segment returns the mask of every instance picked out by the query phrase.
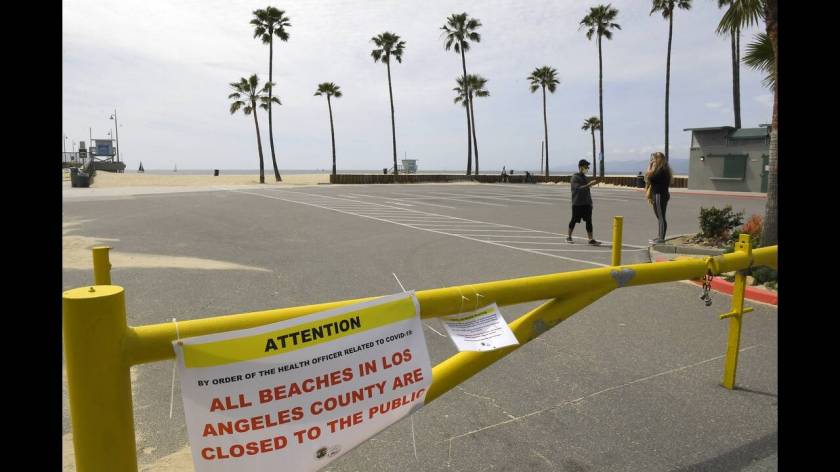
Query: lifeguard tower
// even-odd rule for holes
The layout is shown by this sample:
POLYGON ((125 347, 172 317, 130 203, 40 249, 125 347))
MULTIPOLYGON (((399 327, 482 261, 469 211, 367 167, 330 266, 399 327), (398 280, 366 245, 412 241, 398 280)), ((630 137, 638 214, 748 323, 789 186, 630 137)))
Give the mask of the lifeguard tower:
POLYGON ((94 139, 94 145, 89 150, 90 158, 95 169, 108 172, 123 173, 126 165, 117 158, 117 151, 113 144, 113 139, 94 139))
POLYGON ((417 173, 417 159, 401 159, 402 165, 399 172, 412 174, 417 173))

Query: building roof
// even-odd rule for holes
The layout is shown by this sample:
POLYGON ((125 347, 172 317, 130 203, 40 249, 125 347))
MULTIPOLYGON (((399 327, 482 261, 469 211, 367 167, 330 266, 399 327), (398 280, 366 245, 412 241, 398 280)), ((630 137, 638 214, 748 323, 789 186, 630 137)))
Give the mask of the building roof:
POLYGON ((722 126, 718 127, 714 127, 692 128, 685 128, 684 131, 712 131, 728 129, 735 129, 734 127, 730 126, 722 126))
POLYGON ((737 130, 729 136, 732 139, 757 139, 764 138, 768 137, 768 128, 742 128, 737 130))

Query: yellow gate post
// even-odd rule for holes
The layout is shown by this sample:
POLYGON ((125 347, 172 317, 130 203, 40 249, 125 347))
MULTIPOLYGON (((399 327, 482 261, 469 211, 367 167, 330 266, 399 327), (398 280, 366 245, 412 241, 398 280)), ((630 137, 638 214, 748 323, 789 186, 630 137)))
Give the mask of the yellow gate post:
POLYGON ((76 469, 81 472, 137 471, 130 374, 129 366, 124 359, 123 351, 127 328, 124 288, 111 285, 98 285, 68 290, 63 293, 63 336, 76 469))
MULTIPOLYGON (((734 388, 740 344, 740 337, 742 317, 743 313, 747 313, 754 310, 750 307, 744 308, 744 299, 746 284, 746 270, 738 270, 736 274, 732 297, 732 309, 730 312, 720 315, 720 319, 729 318, 727 351, 726 352, 723 382, 723 386, 730 390, 734 388)), ((735 251, 744 253, 751 256, 752 252, 749 234, 740 234, 738 243, 736 243, 735 251)))
POLYGON ((109 259, 109 251, 111 248, 107 246, 97 246, 92 248, 94 272, 94 285, 111 285, 111 280, 110 273, 111 265, 109 259))
POLYGON ((623 216, 614 216, 613 223, 613 232, 612 253, 611 266, 617 266, 621 264, 622 233, 623 223, 623 216))

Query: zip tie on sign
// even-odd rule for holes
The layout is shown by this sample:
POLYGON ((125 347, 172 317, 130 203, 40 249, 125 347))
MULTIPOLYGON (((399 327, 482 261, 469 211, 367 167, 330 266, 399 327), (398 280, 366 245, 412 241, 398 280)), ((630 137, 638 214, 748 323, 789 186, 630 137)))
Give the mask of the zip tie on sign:
POLYGON ((462 290, 461 292, 460 286, 456 286, 457 290, 458 290, 461 297, 461 303, 459 308, 458 313, 463 313, 463 310, 464 300, 469 301, 469 299, 463 295, 462 290))
POLYGON ((470 284, 469 287, 473 290, 475 297, 475 303, 474 310, 477 310, 479 301, 479 297, 482 298, 486 298, 481 294, 476 291, 473 285, 470 284))
MULTIPOLYGON (((172 419, 173 413, 174 397, 175 383, 175 379, 177 364, 177 358, 173 362, 173 367, 171 387, 170 405, 169 414, 169 418, 172 419)), ((175 317, 171 320, 174 323, 176 332, 176 338, 179 345, 183 345, 180 340, 180 336, 177 322, 175 317)))

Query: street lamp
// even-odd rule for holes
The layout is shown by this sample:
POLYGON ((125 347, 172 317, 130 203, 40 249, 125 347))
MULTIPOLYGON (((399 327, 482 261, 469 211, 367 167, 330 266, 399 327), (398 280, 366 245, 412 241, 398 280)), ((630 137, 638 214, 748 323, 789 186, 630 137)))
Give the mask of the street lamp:
POLYGON ((116 156, 117 162, 120 162, 119 152, 120 146, 119 147, 118 133, 118 129, 119 127, 117 119, 117 115, 116 108, 114 112, 109 118, 115 121, 116 135, 116 156))
POLYGON ((63 161, 66 162, 66 142, 68 138, 65 134, 63 137, 63 161))

